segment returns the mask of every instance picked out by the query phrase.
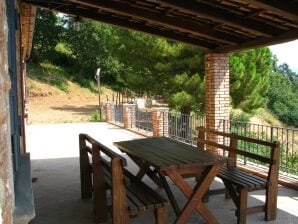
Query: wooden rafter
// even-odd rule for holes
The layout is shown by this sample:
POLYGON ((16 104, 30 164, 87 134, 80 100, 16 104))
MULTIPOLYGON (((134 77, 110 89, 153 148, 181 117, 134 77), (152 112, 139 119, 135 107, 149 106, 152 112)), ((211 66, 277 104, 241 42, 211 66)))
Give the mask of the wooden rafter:
POLYGON ((259 35, 263 35, 269 37, 276 33, 278 30, 273 27, 265 25, 259 22, 252 19, 243 18, 242 16, 233 15, 223 10, 211 7, 207 5, 200 4, 189 1, 183 1, 185 2, 174 0, 155 0, 154 2, 158 3, 164 6, 171 7, 172 9, 176 9, 182 12, 193 14, 206 19, 209 19, 216 22, 234 27, 243 30, 259 35))
POLYGON ((246 3, 252 6, 270 11, 275 13, 279 15, 282 15, 296 22, 298 21, 298 9, 297 5, 291 4, 285 1, 275 0, 269 0, 271 1, 265 0, 236 0, 239 2, 246 3))
POLYGON ((88 0, 71 0, 74 2, 91 7, 100 8, 114 13, 118 13, 140 19, 144 19, 148 21, 156 24, 162 26, 182 32, 184 32, 203 37, 216 41, 223 44, 231 45, 235 45, 241 42, 241 38, 237 38, 234 36, 226 33, 220 32, 213 30, 209 27, 196 24, 190 24, 181 20, 174 18, 170 18, 164 15, 152 12, 148 12, 147 10, 133 6, 133 5, 126 4, 119 2, 115 2, 103 0, 104 1, 88 0))
POLYGON ((280 35, 273 38, 269 38, 265 37, 259 38, 258 39, 246 42, 235 47, 231 46, 224 46, 213 49, 214 52, 228 52, 239 51, 248 49, 253 48, 262 47, 270 45, 278 44, 295 40, 298 36, 298 29, 296 29, 280 35))
POLYGON ((61 3, 52 3, 50 4, 43 0, 39 1, 40 0, 26 0, 27 3, 34 3, 34 4, 47 9, 52 10, 71 15, 103 22, 109 24, 145 33, 163 37, 174 40, 194 45, 200 46, 205 49, 211 49, 219 45, 214 44, 209 42, 185 35, 179 33, 175 33, 168 30, 161 29, 141 23, 129 21, 126 19, 121 19, 120 17, 116 17, 110 14, 105 14, 101 13, 96 10, 85 9, 81 7, 79 8, 65 4, 61 3))
POLYGON ((222 52, 236 51, 294 40, 298 38, 298 0, 199 0, 186 1, 172 0, 63 0, 21 0, 39 6, 76 16, 87 18, 122 27, 167 38, 183 42, 200 46, 211 51, 222 52))

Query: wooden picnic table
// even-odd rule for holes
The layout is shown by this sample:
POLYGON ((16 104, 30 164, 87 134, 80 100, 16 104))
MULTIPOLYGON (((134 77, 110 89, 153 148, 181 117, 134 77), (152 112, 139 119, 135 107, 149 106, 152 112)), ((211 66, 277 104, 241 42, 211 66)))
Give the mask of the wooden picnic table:
POLYGON ((126 153, 139 167, 140 169, 137 175, 140 179, 146 174, 158 185, 164 187, 170 201, 177 216, 176 223, 187 223, 188 218, 195 209, 208 223, 219 223, 201 200, 212 182, 226 161, 224 157, 216 155, 212 153, 184 143, 182 143, 166 137, 152 137, 148 138, 127 141, 115 142, 114 143, 121 151, 126 153), (169 176, 174 183, 182 192, 189 199, 181 211, 165 177, 169 176), (200 177, 194 188, 189 185, 184 178, 184 176, 194 176, 198 174, 200 177))

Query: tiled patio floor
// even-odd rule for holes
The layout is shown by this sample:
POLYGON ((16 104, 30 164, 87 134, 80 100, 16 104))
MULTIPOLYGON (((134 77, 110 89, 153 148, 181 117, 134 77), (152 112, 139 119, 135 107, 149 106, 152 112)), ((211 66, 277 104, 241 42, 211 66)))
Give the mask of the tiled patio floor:
MULTIPOLYGON (((106 123, 85 123, 83 124, 32 125, 28 127, 27 140, 27 146, 28 150, 31 154, 32 177, 37 178, 37 182, 33 183, 36 211, 36 218, 30 222, 32 224, 92 224, 92 200, 80 200, 79 158, 78 133, 87 133, 108 146, 113 148, 119 152, 111 142, 143 137, 106 123)), ((278 200, 278 216, 277 220, 269 222, 264 222, 264 215, 261 213, 248 216, 247 221, 248 224, 275 223, 298 224, 298 192, 294 190, 280 186, 278 200)), ((237 222, 234 213, 235 209, 231 200, 225 200, 223 195, 211 196, 207 205, 220 223, 232 224, 237 222)), ((154 219, 152 215, 141 216, 130 220, 132 223, 149 224, 154 223, 154 219)), ((249 203, 253 204, 264 200, 264 196, 263 192, 255 192, 249 196, 249 203)), ((185 201, 184 197, 175 186, 171 184, 173 190, 179 201, 181 208, 185 201)), ((188 223, 204 223, 195 212, 188 223)), ((169 215, 169 223, 173 223, 175 219, 174 212, 170 208, 169 215)), ((163 190, 159 189, 147 179, 144 180, 163 195, 163 190)), ((217 180, 212 184, 214 188, 223 185, 217 180)), ((136 171, 135 165, 130 163, 129 168, 136 171)))

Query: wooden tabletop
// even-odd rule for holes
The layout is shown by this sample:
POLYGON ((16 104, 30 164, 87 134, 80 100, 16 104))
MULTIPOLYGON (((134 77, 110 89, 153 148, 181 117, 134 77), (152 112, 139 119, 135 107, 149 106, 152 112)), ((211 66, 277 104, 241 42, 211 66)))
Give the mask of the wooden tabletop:
POLYGON ((118 147, 122 151, 126 153, 139 159, 147 161, 149 164, 162 171, 171 168, 179 168, 194 167, 212 165, 225 162, 225 158, 221 156, 218 156, 208 151, 202 150, 196 147, 183 143, 174 140, 166 137, 151 137, 149 138, 117 142, 114 142, 114 145, 118 147))

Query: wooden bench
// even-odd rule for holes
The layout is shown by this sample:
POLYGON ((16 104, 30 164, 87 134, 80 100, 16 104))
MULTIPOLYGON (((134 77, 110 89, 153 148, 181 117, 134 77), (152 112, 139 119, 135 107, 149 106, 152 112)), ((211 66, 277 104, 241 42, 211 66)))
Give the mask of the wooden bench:
POLYGON ((168 202, 152 189, 126 169, 124 168, 127 164, 126 159, 112 150, 98 142, 86 134, 79 134, 80 148, 80 160, 81 182, 81 190, 82 198, 91 198, 93 193, 94 205, 94 218, 95 222, 102 222, 107 220, 108 209, 107 202, 107 190, 111 189, 112 201, 112 210, 113 224, 125 224, 129 223, 129 218, 146 212, 155 212, 156 223, 161 224, 167 224, 167 212, 168 202), (92 163, 90 163, 88 154, 91 155, 92 163))
POLYGON ((208 129, 201 127, 197 127, 198 132, 197 144, 199 148, 212 147, 218 148, 223 150, 223 152, 228 152, 228 164, 222 169, 218 175, 223 181, 227 192, 226 197, 231 197, 237 209, 236 211, 237 223, 245 224, 247 215, 252 213, 265 212, 265 220, 276 220, 277 204, 278 181, 279 163, 279 142, 270 142, 237 135, 208 129), (259 161, 263 164, 268 164, 268 172, 266 178, 262 178, 253 174, 246 169, 242 169, 237 162, 237 155, 259 161), (248 207, 247 203, 248 201, 248 192, 256 191, 259 190, 266 190, 266 197, 265 204, 260 206, 248 207), (242 144, 250 145, 252 147, 257 145, 265 150, 266 150, 268 157, 256 152, 250 152, 237 146, 240 140, 242 144), (229 146, 212 141, 206 140, 206 135, 213 135, 220 138, 225 138, 225 142, 229 142, 229 146))

